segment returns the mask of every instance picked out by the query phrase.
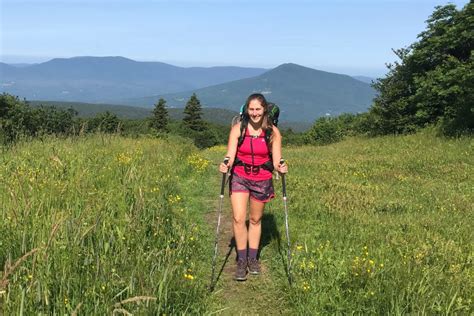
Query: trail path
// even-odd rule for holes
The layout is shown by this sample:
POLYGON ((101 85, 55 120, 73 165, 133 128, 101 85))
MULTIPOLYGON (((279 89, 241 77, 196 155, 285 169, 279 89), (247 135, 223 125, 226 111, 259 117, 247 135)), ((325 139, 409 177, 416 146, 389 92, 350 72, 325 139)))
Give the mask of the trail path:
MULTIPOLYGON (((223 204, 218 246, 218 254, 216 266, 216 275, 217 281, 213 293, 213 300, 216 304, 215 312, 220 315, 289 315, 290 311, 286 305, 285 297, 281 292, 281 283, 286 281, 275 278, 281 278, 269 268, 269 261, 272 256, 280 256, 276 247, 275 233, 276 229, 274 222, 271 214, 264 215, 262 230, 261 252, 260 256, 261 260, 262 273, 256 276, 252 275, 247 275, 247 281, 239 282, 233 280, 233 275, 235 270, 236 250, 233 242, 232 213, 229 199, 226 193, 223 204)), ((211 225, 214 232, 216 228, 218 204, 216 204, 215 211, 207 214, 207 222, 211 225)))

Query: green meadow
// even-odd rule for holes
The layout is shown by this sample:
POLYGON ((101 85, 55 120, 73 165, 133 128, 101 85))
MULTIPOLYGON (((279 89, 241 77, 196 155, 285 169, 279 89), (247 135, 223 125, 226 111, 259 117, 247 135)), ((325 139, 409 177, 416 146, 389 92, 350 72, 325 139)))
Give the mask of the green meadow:
MULTIPOLYGON (((291 170, 287 176, 288 204, 292 260, 290 273, 293 283, 288 282, 284 214, 280 181, 275 179, 277 197, 268 205, 263 222, 261 257, 264 273, 244 283, 230 281, 228 269, 224 269, 212 293, 208 289, 210 278, 221 176, 216 169, 227 150, 222 146, 200 151, 184 138, 129 138, 113 135, 93 135, 81 137, 36 139, 0 149, 0 313, 7 315, 18 314, 124 315, 133 314, 300 314, 474 314, 474 243, 473 228, 474 182, 474 143, 471 137, 449 139, 437 137, 429 130, 414 135, 371 138, 355 137, 327 146, 287 146, 282 150, 291 170)), ((221 250, 216 267, 233 266, 234 254, 226 261, 221 250)), ((224 210, 226 220, 231 219, 227 197, 224 210)))

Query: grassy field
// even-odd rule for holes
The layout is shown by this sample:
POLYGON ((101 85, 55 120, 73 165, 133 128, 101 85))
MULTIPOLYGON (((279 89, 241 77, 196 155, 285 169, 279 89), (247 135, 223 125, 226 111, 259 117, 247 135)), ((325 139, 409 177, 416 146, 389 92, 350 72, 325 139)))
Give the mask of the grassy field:
POLYGON ((305 314, 317 311, 330 313, 345 312, 384 314, 473 312, 472 295, 474 288, 473 252, 474 150, 472 139, 445 140, 422 134, 409 136, 371 139, 351 139, 338 144, 317 148, 297 148, 288 151, 292 173, 288 180, 293 193, 290 200, 295 244, 294 259, 296 282, 294 290, 289 292, 288 299, 298 313, 305 314))
MULTIPOLYGON (((474 143, 471 138, 452 140, 437 138, 428 132, 415 135, 369 139, 353 138, 337 144, 321 147, 295 147, 283 149, 291 170, 287 177, 292 248, 293 284, 289 286, 286 270, 286 245, 283 206, 280 193, 268 206, 263 222, 261 257, 265 273, 244 283, 233 282, 225 269, 212 294, 206 289, 209 284, 220 176, 216 170, 225 152, 223 146, 200 151, 183 139, 128 138, 98 135, 80 138, 34 140, 3 149, 0 162, 0 311, 6 314, 203 314, 222 313, 299 314, 370 313, 374 314, 441 313, 472 314, 474 285, 474 237, 472 232, 474 196, 474 143)), ((224 254, 220 252, 218 268, 224 263, 224 254)), ((224 211, 229 220, 230 209, 227 202, 224 211)), ((280 183, 276 181, 276 190, 280 192, 280 183)))
MULTIPOLYGON (((115 311, 141 312, 148 311, 170 314, 185 312, 198 313, 205 311, 206 292, 203 288, 203 282, 194 282, 195 275, 204 273, 202 265, 198 264, 206 256, 200 237, 207 227, 196 211, 203 208, 202 201, 196 197, 189 199, 182 187, 194 187, 207 163, 198 159, 196 149, 179 138, 180 147, 164 141, 149 139, 128 139, 111 136, 95 136, 91 138, 37 141, 23 144, 4 152, 1 158, 1 198, 0 251, 0 266, 4 267, 0 285, 2 308, 5 314, 57 313, 106 314, 115 311), (194 213, 189 221, 188 212, 194 213)), ((198 187, 193 193, 199 193, 198 187)))

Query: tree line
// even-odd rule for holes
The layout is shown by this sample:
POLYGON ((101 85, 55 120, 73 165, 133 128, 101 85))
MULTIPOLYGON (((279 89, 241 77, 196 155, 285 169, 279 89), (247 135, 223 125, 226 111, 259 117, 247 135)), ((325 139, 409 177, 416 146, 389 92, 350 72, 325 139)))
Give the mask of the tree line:
POLYGON ((152 116, 149 120, 149 126, 159 135, 170 133, 175 134, 192 139, 198 148, 205 148, 226 142, 226 134, 228 131, 227 127, 222 126, 204 121, 202 117, 202 106, 196 94, 194 93, 187 102, 183 112, 184 116, 181 122, 171 122, 166 107, 166 101, 162 98, 155 104, 152 112, 152 116))
POLYGON ((39 137, 52 134, 67 136, 98 132, 103 133, 117 133, 130 136, 145 134, 164 137, 169 134, 175 134, 192 139, 197 147, 201 148, 210 147, 225 141, 224 133, 228 131, 226 127, 203 121, 202 116, 202 107, 199 100, 195 94, 191 96, 184 110, 184 117, 182 121, 174 121, 170 119, 166 106, 166 101, 162 98, 156 103, 150 117, 144 120, 127 120, 121 119, 115 114, 108 111, 98 114, 92 118, 83 118, 77 117, 77 111, 73 109, 64 109, 52 106, 46 106, 42 105, 33 107, 25 100, 21 100, 17 97, 3 92, 0 96, 0 142, 4 144, 13 143, 22 138, 39 137))

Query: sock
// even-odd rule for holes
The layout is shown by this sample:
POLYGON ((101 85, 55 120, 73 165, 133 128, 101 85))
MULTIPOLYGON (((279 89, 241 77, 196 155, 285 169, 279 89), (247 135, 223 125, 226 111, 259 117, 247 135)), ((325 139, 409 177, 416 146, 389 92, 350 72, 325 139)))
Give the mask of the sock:
POLYGON ((248 258, 249 257, 251 259, 256 259, 257 257, 258 249, 249 248, 248 258))
POLYGON ((241 259, 246 261, 247 259, 247 249, 242 249, 244 250, 237 250, 238 254, 238 260, 242 260, 241 259))

